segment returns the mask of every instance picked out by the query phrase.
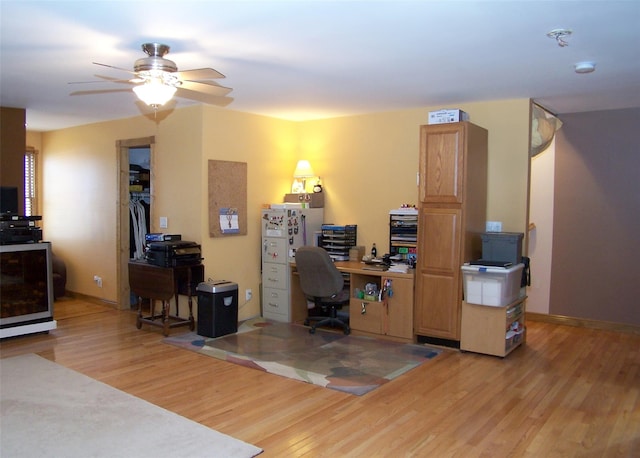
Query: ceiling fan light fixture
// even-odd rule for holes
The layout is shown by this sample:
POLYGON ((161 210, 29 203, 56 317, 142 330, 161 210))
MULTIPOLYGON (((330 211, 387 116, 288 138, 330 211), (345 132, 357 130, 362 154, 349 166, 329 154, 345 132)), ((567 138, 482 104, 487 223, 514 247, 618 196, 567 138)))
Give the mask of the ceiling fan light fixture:
POLYGON ((134 64, 134 72, 152 71, 156 70, 168 72, 176 72, 178 69, 176 63, 163 57, 170 52, 170 47, 166 45, 157 43, 146 43, 141 46, 143 50, 149 57, 138 59, 134 64))
POLYGON ((160 79, 151 79, 141 85, 135 86, 133 89, 138 98, 148 105, 155 109, 163 105, 171 99, 175 93, 177 88, 173 86, 164 84, 160 79))
POLYGON ((133 71, 93 61, 94 64, 115 69, 133 74, 133 77, 125 81, 113 78, 102 78, 116 82, 133 84, 133 91, 142 102, 155 109, 165 104, 176 95, 192 99, 207 104, 225 106, 234 100, 226 95, 233 90, 210 80, 225 78, 223 74, 211 68, 202 68, 180 71, 174 62, 164 58, 169 51, 169 46, 158 43, 145 43, 141 46, 147 57, 135 61, 133 71))

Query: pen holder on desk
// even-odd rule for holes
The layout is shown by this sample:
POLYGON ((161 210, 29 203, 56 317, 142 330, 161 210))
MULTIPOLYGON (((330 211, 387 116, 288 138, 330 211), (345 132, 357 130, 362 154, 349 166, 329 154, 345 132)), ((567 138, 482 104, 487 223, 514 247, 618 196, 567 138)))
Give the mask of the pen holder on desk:
POLYGON ((378 297, 378 286, 374 283, 367 283, 365 286, 364 297, 362 297, 366 300, 372 301, 376 301, 378 297))

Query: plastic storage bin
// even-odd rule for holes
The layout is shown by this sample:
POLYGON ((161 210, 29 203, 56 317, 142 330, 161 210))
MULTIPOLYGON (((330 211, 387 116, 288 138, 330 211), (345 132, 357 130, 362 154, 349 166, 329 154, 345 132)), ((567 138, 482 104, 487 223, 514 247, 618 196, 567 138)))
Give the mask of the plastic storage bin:
POLYGON ((197 331, 198 335, 209 337, 218 337, 237 332, 238 320, 238 284, 224 280, 202 282, 197 286, 198 308, 197 331))
POLYGON ((522 244, 524 233, 500 232, 488 232, 481 235, 482 241, 482 260, 491 261, 497 261, 510 262, 514 264, 519 264, 522 260, 522 244))
POLYGON ((464 291, 465 301, 472 304, 492 306, 504 306, 518 299, 520 293, 522 273, 525 264, 521 263, 509 268, 489 267, 478 265, 464 265, 461 267, 464 279, 464 291))

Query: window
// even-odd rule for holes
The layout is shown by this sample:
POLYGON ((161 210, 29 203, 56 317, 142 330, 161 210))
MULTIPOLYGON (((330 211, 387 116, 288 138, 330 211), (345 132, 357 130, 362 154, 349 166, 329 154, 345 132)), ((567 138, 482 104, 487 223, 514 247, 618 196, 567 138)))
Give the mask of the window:
POLYGON ((25 191, 25 216, 34 216, 37 212, 36 174, 37 156, 37 152, 33 149, 28 149, 25 155, 24 169, 25 185, 24 187, 25 191))

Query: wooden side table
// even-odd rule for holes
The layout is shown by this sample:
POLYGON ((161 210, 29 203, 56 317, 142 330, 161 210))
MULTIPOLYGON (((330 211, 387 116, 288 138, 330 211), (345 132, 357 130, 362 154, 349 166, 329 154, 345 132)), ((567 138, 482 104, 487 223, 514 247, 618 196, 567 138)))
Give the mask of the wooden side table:
POLYGON ((188 326, 192 332, 195 328, 195 322, 192 309, 192 297, 195 293, 197 284, 204 280, 204 268, 202 264, 187 266, 165 267, 153 265, 143 261, 129 261, 129 282, 131 290, 138 298, 138 314, 136 322, 137 329, 141 329, 143 323, 162 327, 164 335, 168 337, 170 328, 188 326), (180 318, 179 307, 179 294, 188 295, 189 318, 180 318), (144 316, 142 310, 142 298, 148 298, 150 302, 150 312, 149 316, 144 316), (170 299, 175 296, 176 310, 176 315, 170 315, 170 299), (155 311, 155 300, 162 301, 162 309, 158 315, 155 311))

